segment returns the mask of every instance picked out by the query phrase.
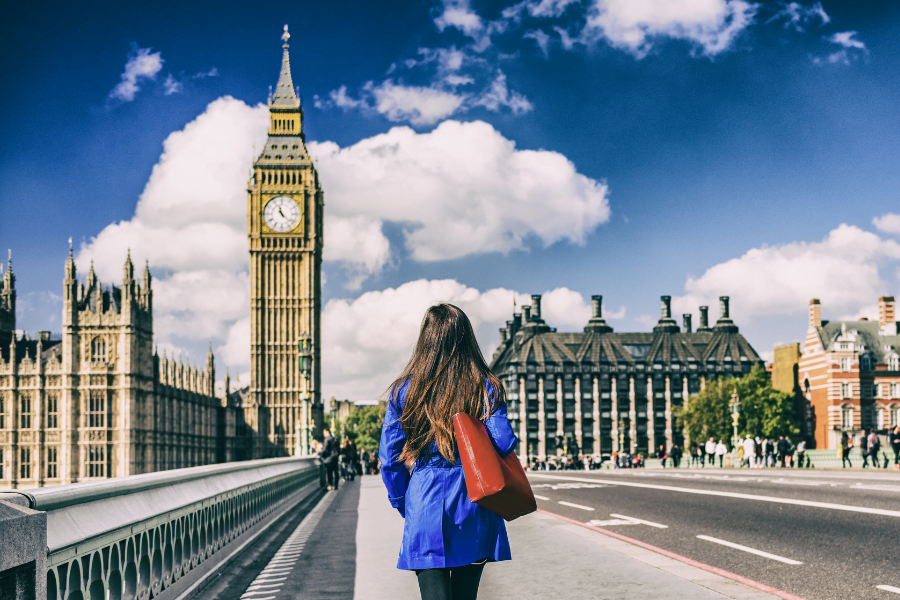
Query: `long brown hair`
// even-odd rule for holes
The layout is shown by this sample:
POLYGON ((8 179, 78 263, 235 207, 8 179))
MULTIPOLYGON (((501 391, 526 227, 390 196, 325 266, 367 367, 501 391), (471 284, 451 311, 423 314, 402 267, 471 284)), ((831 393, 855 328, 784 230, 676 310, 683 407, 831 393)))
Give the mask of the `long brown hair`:
POLYGON ((400 422, 407 439, 399 459, 408 464, 413 464, 425 455, 435 443, 440 454, 449 461, 455 461, 456 447, 452 418, 454 414, 465 413, 484 420, 505 402, 505 391, 486 363, 479 347, 470 321, 462 310, 451 304, 441 303, 431 307, 426 311, 414 351, 402 374, 390 387, 390 401, 397 403, 400 389, 406 384, 407 388, 400 422), (485 382, 489 382, 492 389, 489 408, 485 401, 485 382))

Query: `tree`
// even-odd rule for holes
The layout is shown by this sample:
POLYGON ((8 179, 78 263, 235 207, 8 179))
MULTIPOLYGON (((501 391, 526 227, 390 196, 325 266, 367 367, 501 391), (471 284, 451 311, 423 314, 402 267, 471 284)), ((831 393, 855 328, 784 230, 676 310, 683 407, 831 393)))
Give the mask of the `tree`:
POLYGON ((731 440, 733 433, 731 410, 732 393, 737 392, 741 403, 738 431, 740 436, 776 437, 780 435, 797 435, 800 430, 793 404, 793 396, 772 388, 769 374, 758 365, 742 378, 720 378, 707 382, 705 389, 688 401, 687 408, 675 407, 676 416, 684 427, 689 438, 699 443, 712 437, 718 440, 731 440))
POLYGON ((371 452, 377 452, 379 445, 386 406, 378 404, 353 407, 344 423, 344 431, 346 436, 354 439, 357 446, 360 450, 364 448, 371 452))

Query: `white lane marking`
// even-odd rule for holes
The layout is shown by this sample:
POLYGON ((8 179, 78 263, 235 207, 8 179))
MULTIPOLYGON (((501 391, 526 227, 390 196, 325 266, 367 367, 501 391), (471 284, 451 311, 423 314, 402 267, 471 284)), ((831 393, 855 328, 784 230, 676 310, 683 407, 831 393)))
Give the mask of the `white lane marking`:
POLYGON ((586 506, 568 502, 564 501, 558 501, 558 503, 562 505, 580 509, 593 512, 594 508, 586 506))
POLYGON ((537 495, 535 494, 534 496, 536 499, 548 501, 549 499, 548 497, 537 495))
POLYGON ((900 511, 855 506, 803 500, 720 491, 685 488, 670 486, 621 481, 600 480, 529 473, 529 477, 572 480, 579 481, 597 481, 613 485, 687 493, 702 495, 725 497, 802 506, 871 514, 900 518, 900 511))
MULTIPOLYGON (((271 593, 271 590, 267 591, 253 591, 247 592, 241 595, 241 598, 251 597, 252 596, 271 593)), ((257 600, 263 600, 261 599, 254 599, 257 600)), ((274 598, 274 596, 271 597, 274 598)))
POLYGON ((618 514, 610 514, 610 516, 615 517, 621 519, 626 519, 636 523, 642 524, 650 526, 657 528, 668 528, 668 526, 657 523, 626 516, 618 514))
MULTIPOLYGON (((275 584, 252 584, 248 589, 248 591, 252 591, 257 590, 264 588, 281 588, 285 584, 279 583, 275 584)), ((276 590, 268 590, 271 591, 278 591, 276 590)))
POLYGON ((876 588, 882 590, 900 594, 900 588, 892 586, 886 585, 877 585, 876 588))
POLYGON ((802 562, 790 559, 751 548, 734 543, 704 535, 696 535, 697 538, 715 543, 743 551, 791 565, 799 565, 803 564, 802 562))
POLYGON ((634 521, 622 519, 600 520, 595 519, 586 523, 589 525, 598 527, 602 527, 618 525, 635 525, 640 524, 634 521))
POLYGON ((260 583, 274 582, 283 581, 287 579, 287 577, 273 578, 263 577, 259 577, 251 583, 251 587, 260 583))

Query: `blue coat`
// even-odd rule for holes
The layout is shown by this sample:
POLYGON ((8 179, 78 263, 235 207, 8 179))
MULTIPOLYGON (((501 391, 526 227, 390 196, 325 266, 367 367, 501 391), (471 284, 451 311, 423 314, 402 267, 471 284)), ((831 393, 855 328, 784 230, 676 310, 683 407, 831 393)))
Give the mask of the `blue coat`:
MULTIPOLYGON (((408 382, 388 402, 379 451, 383 478, 391 505, 404 517, 404 530, 397 568, 411 570, 462 566, 484 559, 491 561, 511 560, 511 554, 504 521, 499 515, 470 501, 467 494, 464 473, 457 453, 455 465, 442 457, 434 446, 430 455, 421 458, 410 473, 404 463, 398 461, 406 439, 399 420, 405 401, 408 382)), ((495 448, 503 457, 516 448, 518 440, 507 417, 507 408, 505 403, 485 422, 495 448)), ((488 395, 493 392, 488 385, 488 395)))

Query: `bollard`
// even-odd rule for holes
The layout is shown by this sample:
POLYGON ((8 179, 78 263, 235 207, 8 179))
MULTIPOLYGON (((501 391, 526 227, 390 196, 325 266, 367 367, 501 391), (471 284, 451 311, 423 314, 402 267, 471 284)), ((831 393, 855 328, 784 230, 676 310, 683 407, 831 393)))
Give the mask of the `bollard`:
POLYGON ((46 597, 47 545, 47 517, 46 513, 33 510, 21 505, 25 497, 0 493, 0 554, 0 596, 5 599, 16 600, 42 600, 46 597))

